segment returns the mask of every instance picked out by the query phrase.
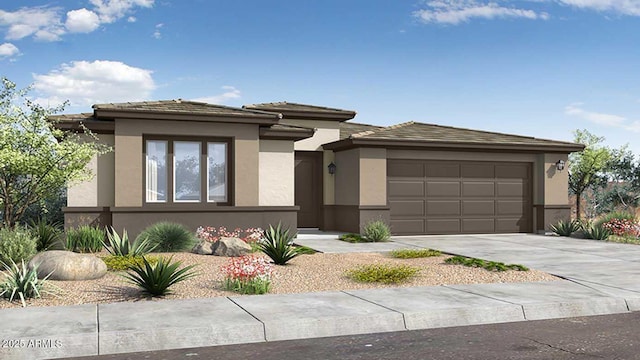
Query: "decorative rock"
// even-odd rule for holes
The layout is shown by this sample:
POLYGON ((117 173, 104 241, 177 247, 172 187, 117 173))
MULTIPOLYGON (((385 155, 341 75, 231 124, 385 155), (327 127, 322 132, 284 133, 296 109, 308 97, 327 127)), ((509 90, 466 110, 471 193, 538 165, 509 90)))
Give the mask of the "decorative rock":
POLYGON ((192 252, 197 254, 204 255, 213 255, 213 249, 214 243, 207 241, 203 241, 197 244, 196 244, 192 250, 192 252))
POLYGON ((56 280, 72 281, 97 279, 103 277, 107 271, 107 266, 101 259, 91 254, 80 254, 68 251, 52 250, 39 253, 29 261, 28 266, 31 269, 37 265, 38 278, 43 278, 51 273, 49 279, 56 280))
POLYGON ((251 246, 245 242, 238 238, 226 237, 221 237, 219 240, 213 243, 213 255, 220 256, 236 257, 246 255, 251 253, 251 246))

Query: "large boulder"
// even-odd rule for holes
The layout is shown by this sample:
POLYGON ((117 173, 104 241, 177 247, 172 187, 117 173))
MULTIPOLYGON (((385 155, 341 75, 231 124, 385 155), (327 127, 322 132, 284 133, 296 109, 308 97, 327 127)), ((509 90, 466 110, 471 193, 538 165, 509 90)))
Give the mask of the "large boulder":
POLYGON ((214 242, 212 247, 213 255, 220 256, 237 257, 249 254, 252 252, 251 246, 242 240, 238 238, 228 237, 221 237, 218 241, 214 242))
POLYGON ((43 278, 51 273, 49 279, 56 280, 72 281, 97 279, 103 277, 107 271, 107 266, 101 259, 91 254, 80 254, 68 251, 52 250, 39 253, 29 261, 28 266, 31 270, 37 265, 38 278, 43 278))
POLYGON ((207 241, 201 241, 200 243, 196 244, 192 250, 192 252, 197 254, 204 255, 213 255, 213 249, 214 243, 207 241))

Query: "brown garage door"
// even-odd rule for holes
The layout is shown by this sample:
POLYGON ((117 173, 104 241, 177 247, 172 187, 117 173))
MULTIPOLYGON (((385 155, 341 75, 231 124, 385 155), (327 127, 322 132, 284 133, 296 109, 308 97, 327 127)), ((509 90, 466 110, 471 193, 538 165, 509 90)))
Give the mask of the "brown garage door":
POLYGON ((525 163, 468 162, 405 160, 388 160, 387 170, 388 182, 387 191, 391 214, 392 231, 397 234, 436 234, 532 232, 531 201, 531 164, 525 163))

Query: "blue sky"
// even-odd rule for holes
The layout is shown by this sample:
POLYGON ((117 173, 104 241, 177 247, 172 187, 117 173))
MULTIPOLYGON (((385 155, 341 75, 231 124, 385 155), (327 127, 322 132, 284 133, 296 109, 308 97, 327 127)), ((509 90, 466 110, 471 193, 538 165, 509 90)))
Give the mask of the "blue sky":
POLYGON ((25 0, 0 2, 0 73, 23 87, 33 83, 32 96, 47 105, 70 99, 71 105, 66 112, 89 111, 92 103, 184 98, 236 106, 257 102, 288 101, 351 109, 359 113, 354 121, 384 125, 417 121, 570 141, 573 129, 584 128, 607 138, 609 146, 629 145, 640 156, 640 59, 640 0, 557 0, 501 1, 467 0, 401 1, 311 0, 307 1, 119 0, 25 0))

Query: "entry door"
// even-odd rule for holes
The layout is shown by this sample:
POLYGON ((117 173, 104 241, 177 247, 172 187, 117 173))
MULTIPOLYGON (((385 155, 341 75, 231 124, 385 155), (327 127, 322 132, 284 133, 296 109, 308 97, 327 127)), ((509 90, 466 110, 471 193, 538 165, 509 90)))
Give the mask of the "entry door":
POLYGON ((322 152, 295 152, 295 205, 300 207, 297 219, 298 227, 303 228, 316 228, 320 226, 320 212, 322 201, 322 152))

